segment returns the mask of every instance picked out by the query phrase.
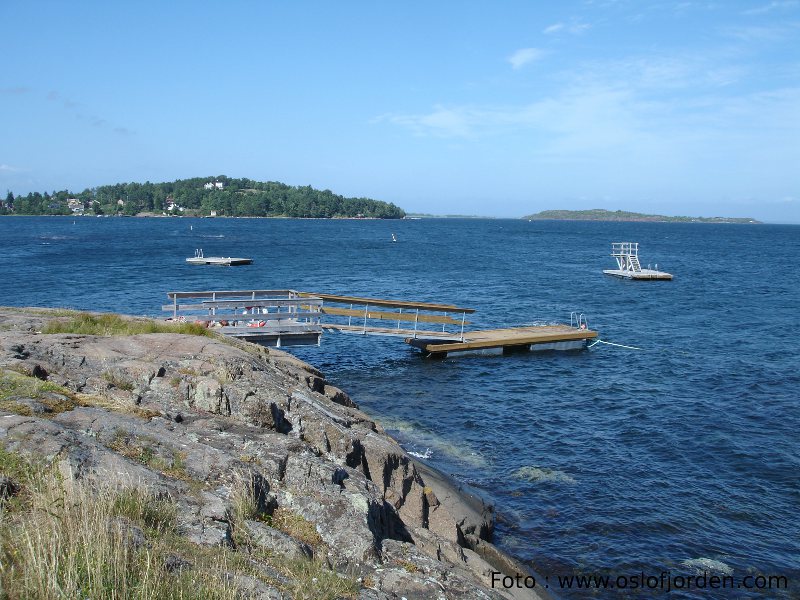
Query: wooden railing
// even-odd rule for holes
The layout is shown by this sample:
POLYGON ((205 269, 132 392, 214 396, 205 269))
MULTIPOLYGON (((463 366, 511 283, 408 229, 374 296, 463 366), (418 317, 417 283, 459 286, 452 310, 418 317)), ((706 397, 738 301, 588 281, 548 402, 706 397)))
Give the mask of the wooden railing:
POLYGON ((345 332, 375 335, 398 335, 415 337, 433 332, 420 330, 420 324, 442 324, 441 334, 447 333, 446 326, 451 325, 460 327, 459 337, 463 339, 464 327, 468 322, 465 315, 474 313, 475 309, 459 307, 449 304, 380 299, 310 292, 297 292, 300 296, 310 298, 321 298, 325 303, 321 310, 325 317, 323 326, 345 332), (413 323, 413 329, 400 327, 413 323))

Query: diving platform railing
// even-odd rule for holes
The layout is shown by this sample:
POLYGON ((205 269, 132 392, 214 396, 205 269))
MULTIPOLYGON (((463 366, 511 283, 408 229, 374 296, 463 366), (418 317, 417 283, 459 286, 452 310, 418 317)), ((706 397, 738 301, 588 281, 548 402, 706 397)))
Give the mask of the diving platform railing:
POLYGON ((619 270, 625 271, 636 272, 641 271, 641 266, 638 259, 638 243, 630 242, 621 242, 619 243, 612 243, 612 251, 611 255, 616 259, 619 270))

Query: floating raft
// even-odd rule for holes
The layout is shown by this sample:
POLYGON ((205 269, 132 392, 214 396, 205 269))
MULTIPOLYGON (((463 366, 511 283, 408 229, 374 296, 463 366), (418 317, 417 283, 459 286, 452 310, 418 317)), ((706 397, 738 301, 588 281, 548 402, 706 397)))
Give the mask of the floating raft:
POLYGON ((603 270, 604 274, 610 275, 622 278, 637 280, 672 280, 673 276, 669 273, 663 272, 658 270, 656 264, 656 269, 642 269, 638 255, 638 243, 630 242, 621 242, 619 243, 612 243, 612 251, 611 256, 615 258, 618 266, 617 269, 603 270))
POLYGON ((203 265, 212 265, 233 266, 250 264, 253 262, 251 258, 225 257, 205 257, 202 250, 197 250, 194 257, 188 258, 185 261, 190 264, 203 265))
POLYGON ((640 280, 672 280, 673 276, 669 273, 659 271, 650 269, 641 269, 640 271, 634 272, 619 270, 604 270, 603 273, 605 274, 627 279, 640 280))
POLYGON ((214 265, 233 266, 251 264, 253 260, 248 258, 224 257, 195 257, 193 258, 187 258, 186 262, 191 264, 208 265, 214 265))

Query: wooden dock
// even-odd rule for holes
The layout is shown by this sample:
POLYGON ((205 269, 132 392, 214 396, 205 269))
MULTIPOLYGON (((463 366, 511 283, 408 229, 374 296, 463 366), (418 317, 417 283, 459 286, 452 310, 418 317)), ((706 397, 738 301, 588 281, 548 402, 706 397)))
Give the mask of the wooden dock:
POLYGON ((351 334, 402 337, 406 343, 420 350, 427 356, 441 357, 458 353, 496 354, 524 350, 538 351, 547 350, 577 350, 585 347, 587 341, 597 337, 597 332, 589 330, 584 315, 577 313, 570 314, 570 325, 544 325, 485 330, 466 330, 466 316, 477 311, 471 309, 448 304, 403 301, 333 295, 313 292, 299 292, 323 299, 324 330, 351 334), (430 330, 432 324, 441 325, 441 330, 430 330), (344 308, 330 305, 349 305, 344 308))
POLYGON ((426 356, 441 357, 456 353, 500 354, 514 351, 577 350, 584 348, 587 340, 598 337, 597 332, 565 325, 542 325, 466 332, 462 338, 447 338, 438 334, 432 337, 425 336, 406 338, 405 342, 421 350, 426 356))
POLYGON ((569 325, 545 325, 468 331, 466 316, 476 310, 449 304, 380 299, 288 290, 246 290, 238 291, 168 292, 171 303, 163 306, 163 310, 172 312, 172 319, 202 323, 222 333, 268 346, 319 345, 323 331, 372 336, 398 337, 427 356, 441 357, 458 353, 500 353, 524 350, 577 350, 585 347, 587 341, 597 337, 597 332, 589 330, 583 314, 571 313, 569 325))

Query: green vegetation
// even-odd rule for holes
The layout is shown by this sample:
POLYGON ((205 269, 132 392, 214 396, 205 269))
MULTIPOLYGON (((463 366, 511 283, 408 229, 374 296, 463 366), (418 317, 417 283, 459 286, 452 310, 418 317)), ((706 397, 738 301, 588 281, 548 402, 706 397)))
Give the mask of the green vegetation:
MULTIPOLYGON (((11 494, 0 498, 0 598, 43 600, 62 598, 147 598, 153 600, 172 600, 202 598, 232 600, 243 596, 235 585, 237 576, 260 579, 300 600, 332 600, 357 597, 360 586, 354 576, 340 576, 319 560, 289 559, 246 544, 237 544, 237 548, 197 546, 178 534, 178 505, 169 496, 151 494, 139 487, 115 488, 81 481, 64 481, 55 467, 34 463, 0 446, 0 473, 14 484, 5 488, 11 494), (257 568, 256 563, 268 565, 289 580, 272 581, 257 568)), ((236 529, 244 529, 242 520, 256 516, 257 509, 252 506, 233 507, 230 524, 236 529)), ((252 494, 252 488, 242 488, 237 494, 252 494)))
POLYGON ((266 518, 266 522, 271 526, 315 548, 322 546, 324 542, 313 524, 304 518, 303 516, 283 508, 277 508, 266 518))
POLYGON ((526 216, 522 219, 535 220, 576 220, 599 221, 640 221, 663 222, 689 222, 712 223, 743 223, 754 224, 760 222, 751 218, 701 217, 672 216, 654 215, 617 210, 611 211, 603 209, 592 209, 590 210, 549 210, 526 216))
POLYGON ((161 413, 118 401, 114 399, 78 393, 48 381, 44 381, 32 376, 21 367, 0 369, 0 410, 25 416, 32 416, 34 412, 27 400, 36 400, 45 410, 36 416, 51 417, 63 412, 67 412, 79 406, 88 406, 104 408, 138 416, 145 419, 160 415, 161 413))
POLYGON ((131 391, 135 388, 134 383, 122 377, 118 374, 110 371, 106 371, 100 376, 112 386, 125 391, 131 391))
POLYGON ((0 369, 0 410, 30 417, 33 413, 30 406, 20 401, 24 399, 34 399, 44 406, 51 415, 71 410, 81 403, 72 392, 53 383, 10 370, 0 369))
POLYGON ((284 568, 290 578, 294 581, 294 586, 289 590, 294 600, 337 600, 357 598, 360 586, 354 577, 342 577, 319 560, 293 559, 284 562, 284 568))
POLYGON ((232 520, 234 524, 234 539, 241 543, 249 543, 248 537, 243 531, 243 523, 247 520, 261 521, 274 528, 283 532, 297 540, 303 542, 316 549, 324 547, 324 542, 313 524, 302 516, 285 508, 278 507, 268 513, 260 505, 260 500, 257 496, 251 480, 248 481, 240 477, 237 481, 232 496, 232 520))
MULTIPOLYGON (((19 467, 20 459, 15 456, 16 472, 8 475, 22 488, 11 498, 17 502, 1 501, 0 506, 0 596, 7 599, 96 598, 150 598, 154 600, 188 598, 234 599, 238 597, 235 589, 228 580, 219 576, 220 571, 236 571, 237 561, 225 549, 205 549, 181 542, 174 532, 177 510, 174 502, 155 497, 136 489, 94 489, 82 482, 64 483, 55 469, 23 470, 19 467), (192 568, 177 570, 171 573, 163 568, 169 556, 177 554, 192 564, 192 568), (140 528, 148 539, 137 542, 134 528, 140 528)), ((4 473, 14 455, 3 450, 0 454, 0 468, 4 473)))
POLYGON ((214 334, 202 325, 193 323, 162 323, 147 319, 127 319, 115 314, 94 314, 78 312, 74 312, 68 320, 55 320, 50 322, 43 328, 42 333, 49 334, 69 333, 87 335, 114 336, 134 335, 156 333, 173 333, 213 337, 214 334))
POLYGON ((151 469, 171 478, 186 481, 190 481, 185 464, 185 454, 173 448, 165 448, 151 437, 131 434, 119 428, 107 446, 124 456, 140 463, 151 469))
POLYGON ((230 178, 222 175, 216 177, 194 178, 165 183, 122 183, 91 188, 78 193, 67 190, 51 193, 31 193, 26 196, 15 196, 10 191, 4 202, 0 201, 0 214, 43 215, 95 214, 114 214, 135 215, 143 212, 160 214, 164 213, 190 216, 209 215, 214 211, 221 216, 270 216, 328 218, 402 218, 405 212, 393 204, 366 198, 346 198, 327 190, 318 190, 308 186, 291 186, 277 182, 260 182, 244 178, 230 178))
POLYGON ((326 550, 324 542, 313 525, 302 516, 283 508, 277 508, 270 514, 262 510, 251 480, 247 479, 240 475, 233 489, 230 515, 233 533, 233 540, 239 550, 246 551, 250 556, 271 564, 280 570, 293 581, 288 590, 296 600, 338 600, 346 598, 357 598, 360 587, 356 578, 343 576, 332 570, 321 559, 290 559, 275 556, 253 545, 244 523, 247 520, 261 521, 314 548, 315 553, 326 550))
MULTIPOLYGON (((57 314, 61 317, 48 322, 42 329, 43 334, 62 334, 67 333, 83 335, 120 336, 160 333, 170 333, 210 337, 220 342, 243 350, 260 357, 264 356, 265 349, 257 345, 223 335, 210 330, 202 324, 198 323, 161 322, 144 318, 128 318, 112 313, 95 314, 76 311, 61 310, 50 312, 44 310, 40 313, 48 316, 57 314)), ((135 387, 129 382, 124 382, 111 373, 103 373, 104 379, 117 388, 129 391, 135 387)), ((197 371, 185 369, 180 372, 198 375, 197 371)))

